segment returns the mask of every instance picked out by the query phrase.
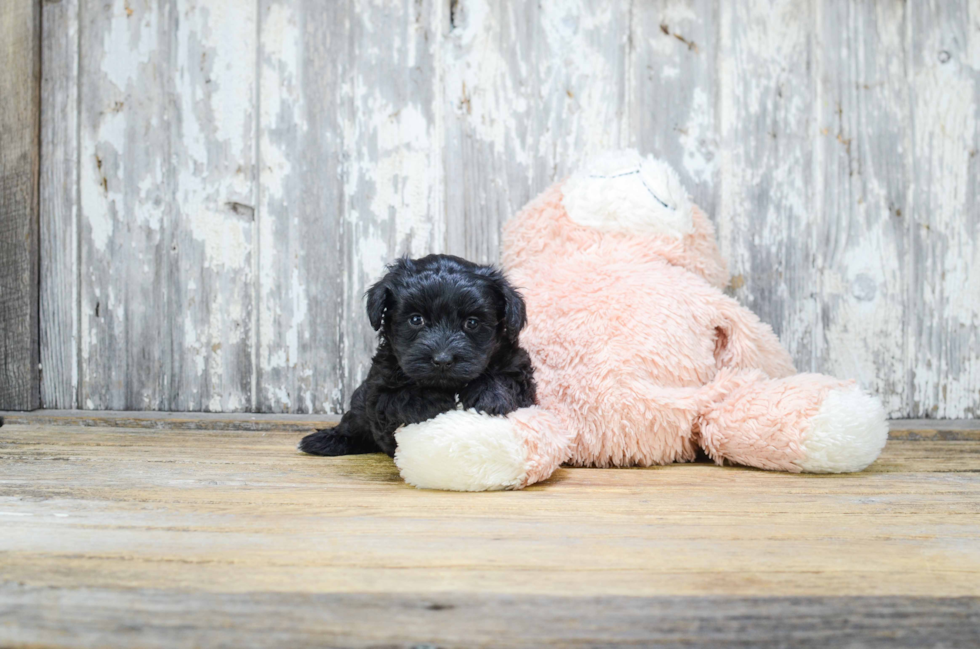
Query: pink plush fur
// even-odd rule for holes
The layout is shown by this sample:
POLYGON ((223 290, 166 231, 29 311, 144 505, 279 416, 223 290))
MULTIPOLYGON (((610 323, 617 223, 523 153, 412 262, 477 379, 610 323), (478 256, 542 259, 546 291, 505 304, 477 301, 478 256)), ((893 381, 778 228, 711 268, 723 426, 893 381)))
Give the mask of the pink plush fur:
MULTIPOLYGON (((528 302, 529 325, 521 337, 536 366, 540 407, 558 421, 525 433, 529 460, 537 467, 553 467, 562 462, 575 466, 643 466, 693 460, 699 446, 720 464, 726 460, 762 468, 800 471, 804 434, 828 390, 848 384, 818 375, 795 375, 791 360, 768 325, 720 291, 729 278, 716 244, 712 225, 698 208, 693 209, 694 232, 681 239, 600 231, 573 223, 564 210, 560 185, 555 184, 505 225, 503 265, 528 302)), ((527 485, 551 474, 551 469, 528 472, 527 485)))
POLYGON ((574 186, 574 219, 566 209, 562 183, 554 185, 531 202, 504 226, 502 262, 512 282, 521 289, 527 303, 528 325, 520 337, 534 362, 540 406, 519 410, 496 422, 475 412, 451 412, 401 431, 395 460, 406 479, 416 486, 465 490, 514 488, 544 480, 562 464, 600 467, 653 465, 694 460, 699 447, 715 460, 783 471, 843 472, 861 470, 878 456, 888 432, 881 405, 849 382, 812 374, 796 374, 790 358, 769 326, 722 292, 729 278, 709 219, 688 200, 673 172, 650 157, 643 163, 635 152, 626 152, 621 159, 605 157, 598 168, 578 175, 587 184, 574 186))

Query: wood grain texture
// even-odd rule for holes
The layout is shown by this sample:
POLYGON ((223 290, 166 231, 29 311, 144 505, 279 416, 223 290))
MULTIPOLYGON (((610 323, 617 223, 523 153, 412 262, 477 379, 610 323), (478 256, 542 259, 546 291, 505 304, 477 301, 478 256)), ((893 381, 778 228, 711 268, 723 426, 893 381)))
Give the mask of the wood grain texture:
POLYGON ((259 81, 259 200, 257 212, 256 267, 254 396, 253 410, 260 412, 339 412, 343 406, 344 346, 343 332, 344 310, 344 181, 343 170, 346 109, 343 96, 350 39, 346 34, 348 8, 344 4, 278 0, 260 3, 259 81))
POLYGON ((812 280, 816 260, 811 245, 820 218, 813 213, 815 128, 813 114, 816 99, 813 60, 813 6, 789 0, 720 2, 718 47, 719 81, 720 194, 717 221, 721 248, 730 265, 734 295, 772 327, 802 369, 813 365, 817 351, 814 340, 819 334, 819 293, 812 280))
POLYGON ((817 64, 817 94, 815 170, 819 175, 813 203, 814 224, 808 244, 813 267, 805 271, 816 291, 812 369, 836 375, 852 377, 881 396, 888 412, 902 412, 908 400, 907 367, 894 359, 906 357, 909 309, 905 299, 910 271, 907 224, 910 217, 908 190, 912 182, 908 153, 911 149, 910 114, 905 66, 905 3, 859 3, 844 1, 815 4, 820 55, 817 64))
MULTIPOLYGON (((295 431, 308 433, 315 429, 328 428, 339 423, 340 415, 225 413, 181 413, 150 411, 112 411, 48 410, 42 409, 29 412, 10 412, 0 411, 0 425, 47 426, 187 430, 270 431, 295 431)), ((945 435, 944 439, 959 432, 959 428, 928 429, 924 426, 918 426, 914 432, 916 438, 940 435, 945 435)), ((980 440, 980 429, 974 435, 980 440)), ((974 431, 964 431, 965 435, 974 431)))
POLYGON ((377 455, 327 459, 301 455, 293 448, 301 432, 97 428, 31 424, 0 427, 0 640, 4 645, 33 641, 63 645, 176 644, 193 637, 203 644, 237 645, 238 633, 252 633, 256 644, 307 642, 318 633, 338 644, 382 644, 429 634, 450 646, 498 632, 497 642, 640 642, 641 637, 717 640, 716 632, 769 641, 792 629, 821 638, 921 639, 925 629, 942 627, 960 641, 976 631, 980 573, 980 441, 892 441, 869 471, 847 476, 794 475, 696 464, 629 470, 562 469, 551 480, 521 492, 475 494, 420 491, 403 484, 389 458, 377 455))
POLYGON ((627 80, 629 99, 629 144, 644 152, 652 152, 672 165, 697 204, 709 215, 715 216, 718 191, 718 157, 719 153, 718 122, 719 3, 712 0, 695 1, 662 0, 632 4, 630 74, 627 80))
POLYGON ((40 394, 38 312, 39 245, 38 199, 40 132, 40 58, 41 38, 40 5, 32 0, 11 0, 0 5, 0 408, 30 410, 38 407, 40 394))
POLYGON ((178 18, 173 2, 131 4, 127 1, 80 0, 79 143, 79 275, 80 345, 79 406, 90 409, 170 409, 174 339, 171 323, 176 304, 172 281, 180 258, 175 228, 179 207, 174 200, 178 166, 173 164, 171 135, 175 120, 173 59, 176 55, 175 26, 178 18))
POLYGON ((0 573, 5 581, 61 588, 155 588, 213 592, 337 592, 672 596, 980 596, 980 472, 979 442, 893 441, 869 471, 847 476, 802 476, 699 464, 632 470, 562 470, 541 486, 514 493, 466 494, 420 491, 403 484, 389 458, 377 455, 324 459, 299 454, 294 446, 302 433, 146 430, 5 425, 0 431, 0 512, 6 522, 0 533, 0 573))
MULTIPOLYGON (((273 431, 304 431, 331 426, 339 422, 339 415, 264 413, 180 413, 149 411, 98 411, 41 409, 29 412, 0 411, 0 424, 23 425, 141 428, 189 430, 273 431)), ((908 440, 960 441, 980 441, 980 420, 921 420, 893 420, 889 422, 889 439, 908 440)))
POLYGON ((363 294, 394 257, 404 254, 416 256, 442 247, 443 214, 438 186, 440 162, 435 119, 437 30, 433 28, 435 6, 429 3, 357 3, 353 6, 294 1, 265 3, 262 13, 261 88, 261 184, 258 331, 259 345, 257 410, 271 412, 338 412, 364 375, 376 340, 365 319, 363 294))
POLYGON ((176 0, 169 38, 174 49, 163 75, 171 77, 174 111, 169 127, 169 152, 173 175, 170 273, 167 290, 172 300, 166 313, 171 339, 171 357, 164 371, 170 374, 167 410, 235 412, 252 410, 252 254, 256 188, 254 155, 256 144, 256 82, 257 10, 254 2, 231 0, 176 0))
POLYGON ((980 199, 980 132, 977 125, 980 87, 980 2, 955 1, 911 3, 907 31, 907 61, 912 109, 911 132, 911 167, 915 180, 911 192, 912 209, 908 225, 910 274, 908 285, 908 401, 911 411, 933 417, 980 417, 980 199))
POLYGON ((81 143, 79 151, 81 210, 81 368, 79 405, 86 408, 238 411, 251 409, 251 256, 254 189, 256 15, 233 2, 83 3, 81 84, 81 143))
POLYGON ((581 160, 599 151, 625 145, 627 69, 630 32, 630 5, 584 0, 549 2, 462 0, 452 3, 444 49, 443 109, 445 113, 446 243, 449 252, 483 262, 498 261, 500 226, 532 197, 572 171, 581 160))
POLYGON ((441 140, 437 118, 439 93, 437 60, 441 43, 439 19, 446 16, 444 0, 388 2, 381 0, 355 0, 348 15, 350 40, 344 102, 348 111, 344 125, 344 311, 340 331, 343 342, 344 395, 346 399, 367 374, 369 360, 377 344, 376 334, 367 324, 364 293, 383 274, 385 265, 400 255, 416 256, 443 251, 445 218, 442 206, 441 140))
POLYGON ((40 220, 41 265, 40 270, 40 345, 42 372, 40 404, 46 408, 78 408, 78 271, 79 242, 78 237, 78 118, 79 0, 42 3, 43 40, 42 61, 40 220))
POLYGON ((328 3, 305 0, 263 0, 256 5, 216 0, 79 1, 80 78, 72 80, 72 0, 45 5, 57 30, 44 32, 52 63, 45 100, 43 274, 45 405, 65 407, 339 413, 366 369, 374 338, 363 312, 363 293, 395 255, 446 251, 486 262, 498 259, 500 224, 535 194, 599 149, 628 145, 667 158, 715 222, 733 273, 732 293, 776 328, 800 369, 856 379, 882 397, 890 417, 974 418, 980 405, 980 256, 978 90, 977 2, 973 1, 899 3, 682 0, 625 3, 458 0, 328 3), (78 169, 80 201, 70 202, 72 165, 78 169), (77 238, 77 286, 73 283, 72 237, 77 238), (80 111, 71 114, 72 91, 78 94, 80 111))
POLYGON ((7 584, 0 585, 0 637, 13 645, 39 643, 49 646, 81 647, 132 646, 169 648, 173 646, 326 647, 529 647, 684 647, 821 648, 830 646, 889 647, 969 647, 980 643, 980 598, 826 597, 587 597, 480 595, 454 593, 390 595, 368 594, 290 594, 286 593, 206 594, 154 589, 127 591, 125 609, 119 608, 120 591, 93 588, 55 589, 7 584))

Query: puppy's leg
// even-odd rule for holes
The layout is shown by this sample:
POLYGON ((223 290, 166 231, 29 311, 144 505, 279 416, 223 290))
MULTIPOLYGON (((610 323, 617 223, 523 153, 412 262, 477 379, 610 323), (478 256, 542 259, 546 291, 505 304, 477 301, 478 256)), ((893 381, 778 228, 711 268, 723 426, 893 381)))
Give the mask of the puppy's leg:
POLYGON ((425 389, 414 386, 404 389, 379 393, 376 405, 379 423, 373 427, 373 436, 375 444, 393 458, 397 447, 395 433, 401 426, 418 423, 429 420, 440 414, 455 409, 455 402, 453 393, 434 389, 425 389))
POLYGON ((351 430, 351 424, 344 419, 335 428, 322 429, 304 437, 300 442, 298 448, 307 454, 326 456, 339 456, 372 453, 377 453, 380 449, 366 437, 351 430))
POLYGON ((365 388, 363 384, 352 394, 351 407, 336 427, 318 430, 302 439, 298 446, 299 450, 309 454, 325 456, 339 456, 380 452, 373 440, 364 414, 365 388))
POLYGON ((532 404, 521 404, 518 398, 519 393, 512 381, 498 377, 483 377, 470 383, 460 394, 460 400, 466 410, 474 409, 482 413, 490 415, 506 415, 522 406, 532 404))
POLYGON ((536 401, 536 388, 533 378, 533 372, 529 358, 524 350, 517 350, 507 364, 504 370, 489 372, 467 385, 458 395, 465 409, 474 409, 479 412, 491 415, 505 415, 518 409, 534 405, 536 401))

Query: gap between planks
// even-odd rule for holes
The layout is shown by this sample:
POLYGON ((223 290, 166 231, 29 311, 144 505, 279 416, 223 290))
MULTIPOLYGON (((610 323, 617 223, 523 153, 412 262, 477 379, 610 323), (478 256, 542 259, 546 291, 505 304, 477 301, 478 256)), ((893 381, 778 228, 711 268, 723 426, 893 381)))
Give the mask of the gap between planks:
MULTIPOLYGON (((339 415, 297 414, 160 412, 142 411, 43 410, 0 412, 0 424, 60 426, 105 427, 185 430, 264 431, 272 430, 299 431, 335 426, 340 420, 339 415)), ((902 419, 889 421, 890 439, 907 440, 967 441, 980 440, 980 420, 950 420, 902 419)))

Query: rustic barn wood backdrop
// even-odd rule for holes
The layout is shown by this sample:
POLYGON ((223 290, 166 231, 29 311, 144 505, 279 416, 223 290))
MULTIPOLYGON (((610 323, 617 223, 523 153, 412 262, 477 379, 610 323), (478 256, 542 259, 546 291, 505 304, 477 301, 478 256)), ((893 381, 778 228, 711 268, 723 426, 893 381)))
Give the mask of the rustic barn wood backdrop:
POLYGON ((631 146, 668 158, 715 222, 733 271, 733 294, 773 325, 801 368, 855 378, 879 393, 894 417, 976 417, 980 408, 980 132, 980 2, 976 0, 787 1, 423 0, 384 1, 262 0, 47 0, 43 3, 41 197, 41 341, 43 406, 55 408, 339 412, 365 370, 373 339, 363 314, 362 293, 393 256, 444 250, 480 260, 496 260, 501 222, 590 153, 609 147, 631 146))

